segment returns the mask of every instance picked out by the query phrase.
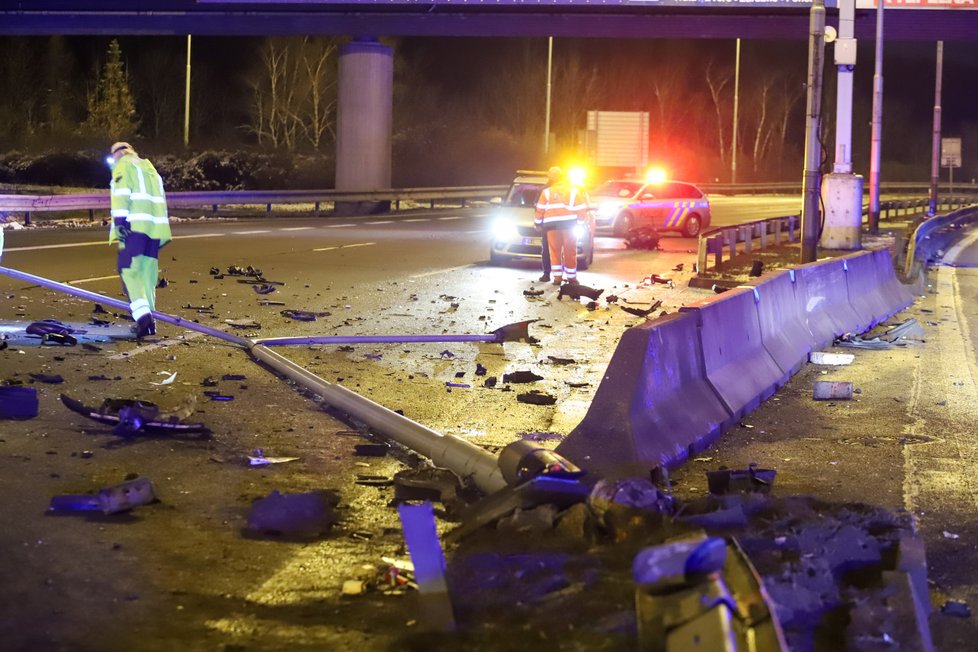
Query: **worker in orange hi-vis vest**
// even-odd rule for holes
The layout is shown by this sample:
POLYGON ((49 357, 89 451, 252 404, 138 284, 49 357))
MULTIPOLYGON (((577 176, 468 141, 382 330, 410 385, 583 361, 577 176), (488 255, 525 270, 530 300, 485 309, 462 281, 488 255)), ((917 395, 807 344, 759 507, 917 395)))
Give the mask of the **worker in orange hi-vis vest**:
POLYGON ((563 281, 573 284, 577 284, 577 235, 574 228, 587 220, 588 197, 584 189, 571 184, 562 170, 555 166, 548 171, 549 185, 541 193, 537 203, 534 224, 544 230, 549 250, 553 280, 554 285, 561 285, 563 281))

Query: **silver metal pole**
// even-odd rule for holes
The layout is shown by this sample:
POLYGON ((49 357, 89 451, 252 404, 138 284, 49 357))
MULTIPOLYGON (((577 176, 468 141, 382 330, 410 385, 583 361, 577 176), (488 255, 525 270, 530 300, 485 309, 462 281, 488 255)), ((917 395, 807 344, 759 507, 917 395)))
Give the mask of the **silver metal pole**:
POLYGON ((546 97, 546 108, 544 136, 545 140, 544 145, 544 152, 547 156, 550 151, 550 134, 551 112, 552 78, 553 37, 551 35, 548 40, 547 74, 546 97))
MULTIPOLYGON (((345 388, 330 383, 257 342, 236 336, 178 317, 154 311, 154 317, 161 321, 216 337, 246 349, 253 358, 288 378, 319 397, 331 407, 373 428, 377 433, 389 438, 431 459, 434 464, 451 470, 463 478, 471 478, 478 488, 488 494, 508 486, 498 466, 496 456, 464 439, 449 435, 442 435, 345 388)), ((126 302, 17 270, 0 266, 0 274, 126 311, 130 308, 126 302)))
POLYGON ((361 421, 381 434, 429 458, 437 466, 450 469, 463 478, 470 478, 480 490, 488 494, 508 486, 499 467, 497 458, 486 450, 459 437, 443 435, 421 425, 341 386, 332 384, 261 344, 255 344, 249 350, 254 358, 318 396, 331 407, 361 421))
POLYGON ((733 123, 731 153, 731 184, 737 184, 737 161, 739 118, 739 89, 741 46, 741 39, 737 37, 736 42, 735 69, 735 78, 733 108, 733 123))
POLYGON ((942 88, 943 41, 937 41, 936 57, 935 96, 933 123, 932 160, 929 205, 928 215, 935 215, 937 211, 939 190, 938 186, 939 182, 941 134, 941 110, 942 88))
POLYGON ((190 101, 191 79, 191 35, 188 34, 186 43, 187 47, 186 56, 185 98, 184 132, 183 139, 184 148, 189 146, 190 120, 190 101))
POLYGON ((882 71, 884 24, 884 0, 878 0, 877 5, 875 55, 873 86, 872 127, 870 165, 870 203, 868 221, 868 226, 870 233, 878 232, 880 212, 880 176, 882 133, 883 76, 882 71))
POLYGON ((813 262, 816 258, 820 223, 820 172, 819 168, 821 149, 818 137, 821 118, 821 103, 824 57, 825 12, 824 0, 814 0, 810 13, 809 61, 807 83, 807 107, 805 157, 805 167, 803 187, 802 232, 801 263, 813 262))

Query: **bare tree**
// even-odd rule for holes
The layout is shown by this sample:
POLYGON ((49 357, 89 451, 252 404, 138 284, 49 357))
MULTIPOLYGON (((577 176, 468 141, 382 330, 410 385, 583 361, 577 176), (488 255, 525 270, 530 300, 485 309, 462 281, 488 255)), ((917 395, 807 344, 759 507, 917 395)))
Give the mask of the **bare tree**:
POLYGON ((563 138, 558 140, 563 142, 564 148, 570 150, 578 145, 577 139, 578 131, 584 128, 586 111, 604 108, 599 105, 604 96, 600 91, 598 73, 595 65, 585 63, 580 51, 564 49, 559 58, 555 57, 553 92, 553 123, 555 133, 562 133, 563 138))
POLYGON ((731 80, 733 74, 729 67, 718 67, 712 59, 708 63, 706 69, 706 80, 714 107, 716 115, 716 126, 718 133, 718 139, 720 162, 725 165, 727 160, 726 156, 727 150, 724 125, 730 113, 727 109, 727 95, 725 91, 731 80))
POLYGON ((784 158, 789 126, 795 107, 806 93, 805 85, 802 80, 794 75, 786 75, 782 80, 779 91, 777 126, 777 132, 779 136, 777 143, 778 173, 779 178, 783 177, 784 158))
POLYGON ((754 94, 753 105, 755 109, 754 133, 752 157, 752 171, 756 179, 760 162, 767 152, 771 139, 772 131, 768 123, 772 95, 771 91, 777 83, 777 74, 769 73, 762 78, 754 94))
POLYGON ((261 70, 249 80, 253 95, 252 123, 248 127, 256 136, 259 143, 295 150, 301 137, 316 148, 320 147, 326 135, 332 135, 335 116, 335 95, 336 73, 335 61, 336 44, 331 40, 314 40, 307 37, 300 40, 268 39, 263 47, 261 57, 261 70))

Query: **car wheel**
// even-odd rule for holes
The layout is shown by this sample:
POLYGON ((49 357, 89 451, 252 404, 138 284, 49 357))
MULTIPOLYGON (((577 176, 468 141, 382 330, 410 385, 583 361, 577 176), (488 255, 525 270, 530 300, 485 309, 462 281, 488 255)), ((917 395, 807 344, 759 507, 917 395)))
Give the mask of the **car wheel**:
POLYGON ((689 237, 698 237, 702 227, 701 217, 697 214, 691 214, 686 219, 682 231, 684 236, 689 237))
POLYGON ((623 237, 633 226, 633 218, 631 214, 627 212, 623 212, 619 214, 614 223, 613 234, 618 237, 623 237))
POLYGON ((497 266, 501 266, 505 264, 509 261, 509 258, 500 254, 491 249, 489 261, 491 265, 497 266))

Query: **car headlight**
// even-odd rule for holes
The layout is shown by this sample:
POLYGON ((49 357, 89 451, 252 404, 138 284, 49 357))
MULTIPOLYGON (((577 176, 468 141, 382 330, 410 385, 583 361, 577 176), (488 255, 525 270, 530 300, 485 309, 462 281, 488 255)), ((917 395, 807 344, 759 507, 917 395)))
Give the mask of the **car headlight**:
POLYGON ((504 241, 514 240, 518 236, 518 231, 516 225, 511 221, 507 219, 497 219, 492 226, 492 232, 494 239, 504 241))
POLYGON ((573 232, 577 240, 581 240, 585 235, 587 231, 583 224, 578 224, 573 227, 573 232))
POLYGON ((615 214, 623 205, 622 203, 618 202, 603 202, 598 206, 597 214, 601 216, 606 216, 615 214))

